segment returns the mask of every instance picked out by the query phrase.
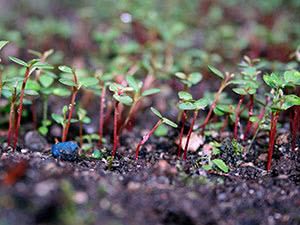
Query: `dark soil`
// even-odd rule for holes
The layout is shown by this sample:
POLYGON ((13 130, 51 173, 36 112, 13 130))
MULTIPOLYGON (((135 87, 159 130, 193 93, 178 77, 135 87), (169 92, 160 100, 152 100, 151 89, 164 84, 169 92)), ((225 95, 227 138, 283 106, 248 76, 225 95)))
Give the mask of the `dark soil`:
MULTIPOLYGON (((171 136, 176 136, 172 130, 169 138, 163 138, 151 137, 141 150, 138 161, 134 160, 134 149, 138 141, 134 135, 141 136, 135 132, 123 135, 115 159, 110 162, 107 157, 112 153, 106 151, 101 159, 92 159, 81 157, 73 163, 52 158, 50 146, 38 150, 30 145, 12 153, 4 142, 1 149, 0 172, 1 185, 0 190, 0 225, 43 224, 65 224, 150 225, 155 224, 218 225, 251 225, 300 224, 300 152, 291 153, 289 143, 277 145, 274 152, 274 159, 272 163, 272 170, 268 173, 264 170, 266 162, 266 153, 258 149, 267 149, 259 146, 258 142, 267 144, 267 139, 261 138, 253 147, 251 151, 246 151, 239 157, 232 158, 232 143, 226 139, 222 140, 221 157, 231 168, 230 172, 226 174, 216 171, 208 172, 202 169, 199 165, 200 152, 189 152, 188 158, 185 162, 176 158, 177 148, 171 136)), ((111 150, 111 145, 106 147, 111 150)))

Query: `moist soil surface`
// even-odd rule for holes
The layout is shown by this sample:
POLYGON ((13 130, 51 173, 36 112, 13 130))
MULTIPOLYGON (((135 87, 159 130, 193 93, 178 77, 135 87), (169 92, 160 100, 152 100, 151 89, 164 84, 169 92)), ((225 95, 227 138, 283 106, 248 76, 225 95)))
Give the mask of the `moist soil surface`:
MULTIPOLYGON (((215 169, 209 172, 201 168, 203 161, 202 151, 190 152, 186 161, 177 158, 177 147, 174 143, 175 131, 169 132, 169 137, 152 137, 143 145, 137 161, 134 160, 135 150, 141 135, 134 130, 130 133, 125 133, 120 140, 121 144, 114 159, 110 160, 111 151, 102 152, 100 159, 94 159, 81 154, 76 161, 71 162, 53 158, 51 151, 51 146, 41 141, 40 150, 33 143, 37 140, 27 140, 27 145, 21 146, 13 153, 4 141, 1 148, 0 173, 1 184, 0 189, 0 225, 43 224, 65 224, 150 225, 154 224, 221 225, 251 225, 300 224, 300 156, 299 151, 291 152, 290 141, 285 138, 280 143, 280 138, 288 136, 284 133, 278 137, 273 156, 272 167, 269 172, 265 171, 267 151, 268 138, 264 136, 259 137, 250 150, 244 149, 239 156, 233 157, 233 147, 229 138, 214 137, 222 143, 219 157, 231 168, 227 174, 215 169)), ((112 149, 111 145, 106 145, 106 149, 112 149)), ((206 149, 207 145, 203 145, 199 149, 206 149)), ((210 136, 204 143, 208 143, 210 136)))

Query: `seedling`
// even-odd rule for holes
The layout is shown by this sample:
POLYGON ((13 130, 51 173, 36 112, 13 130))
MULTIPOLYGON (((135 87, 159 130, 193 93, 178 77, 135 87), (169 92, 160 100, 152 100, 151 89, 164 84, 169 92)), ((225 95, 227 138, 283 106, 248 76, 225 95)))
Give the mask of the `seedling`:
POLYGON ((19 129, 21 121, 22 112, 23 108, 23 101, 26 84, 31 74, 37 69, 53 69, 53 67, 49 65, 43 64, 40 63, 39 60, 34 59, 27 63, 20 59, 13 57, 9 57, 10 60, 26 68, 26 73, 25 71, 24 79, 22 85, 22 89, 20 95, 20 102, 18 110, 18 117, 17 124, 15 132, 14 142, 13 147, 13 151, 15 151, 18 137, 19 129))
POLYGON ((138 111, 138 107, 143 98, 148 96, 156 94, 160 92, 160 89, 156 88, 151 88, 142 91, 143 84, 142 82, 138 82, 133 76, 128 74, 126 77, 126 80, 130 88, 131 87, 133 90, 133 102, 130 109, 126 119, 125 120, 125 121, 121 126, 118 131, 118 133, 119 137, 122 133, 123 129, 127 127, 129 125, 130 121, 134 120, 135 113, 138 111))
MULTIPOLYGON (((208 103, 207 99, 204 98, 196 100, 193 100, 191 95, 189 93, 185 92, 179 92, 179 96, 183 101, 183 103, 179 103, 178 106, 179 109, 184 111, 189 110, 194 110, 194 113, 192 122, 188 133, 184 151, 183 160, 186 160, 187 152, 188 147, 191 134, 192 133, 195 122, 196 121, 199 110, 203 110, 208 104, 208 103)), ((182 129, 181 132, 182 133, 183 133, 182 129)), ((182 141, 182 137, 181 135, 181 139, 182 141)))
POLYGON ((79 123, 79 128, 80 144, 81 149, 83 145, 83 123, 87 124, 91 123, 91 119, 87 116, 87 111, 82 108, 79 108, 77 112, 79 123))
POLYGON ((284 111, 291 107, 295 105, 300 105, 300 98, 297 96, 292 94, 288 95, 284 95, 283 91, 283 87, 284 88, 290 85, 288 83, 287 81, 289 76, 287 76, 286 74, 284 82, 280 77, 280 76, 274 73, 270 74, 272 75, 264 75, 263 78, 266 84, 272 88, 271 92, 273 95, 272 103, 270 107, 272 112, 271 113, 271 122, 269 147, 268 154, 267 171, 269 171, 271 166, 272 156, 274 145, 276 132, 276 128, 279 115, 281 111, 284 111))
POLYGON ((214 98, 214 100, 207 115, 203 125, 202 126, 202 131, 201 135, 204 135, 204 132, 206 127, 208 123, 214 108, 215 108, 220 96, 223 91, 230 83, 229 84, 230 79, 234 77, 234 74, 230 74, 226 72, 224 77, 223 73, 214 67, 212 66, 208 66, 209 69, 216 75, 222 79, 222 82, 220 87, 214 98))
POLYGON ((68 119, 67 123, 63 132, 62 142, 65 142, 67 138, 69 127, 70 127, 71 119, 75 103, 77 93, 82 86, 87 87, 91 86, 98 82, 98 80, 94 77, 85 77, 78 79, 77 78, 76 72, 75 69, 71 69, 70 67, 66 66, 62 65, 64 66, 59 66, 59 70, 67 74, 72 74, 73 76, 73 80, 64 78, 59 79, 59 82, 68 86, 71 86, 73 89, 72 97, 69 110, 68 119))
POLYGON ((139 152, 139 150, 144 143, 146 142, 159 126, 159 125, 163 123, 172 127, 177 128, 177 124, 166 118, 162 116, 160 112, 154 108, 152 107, 151 106, 151 111, 157 116, 160 118, 159 120, 148 134, 144 136, 142 140, 138 145, 136 151, 136 155, 135 160, 139 159, 138 158, 139 152))
POLYGON ((121 115, 118 115, 118 107, 119 103, 121 103, 125 105, 132 105, 133 101, 133 99, 129 96, 124 93, 127 91, 132 91, 132 88, 128 87, 123 87, 125 86, 115 83, 114 83, 109 86, 110 91, 114 92, 113 97, 115 101, 114 112, 114 140, 112 156, 113 157, 115 156, 117 145, 118 139, 119 139, 117 131, 118 127, 117 128, 118 120, 118 116, 121 117, 121 115))

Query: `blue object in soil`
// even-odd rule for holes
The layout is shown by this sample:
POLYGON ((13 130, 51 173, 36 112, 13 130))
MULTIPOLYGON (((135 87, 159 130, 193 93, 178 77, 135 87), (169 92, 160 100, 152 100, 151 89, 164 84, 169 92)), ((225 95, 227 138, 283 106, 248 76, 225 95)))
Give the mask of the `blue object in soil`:
POLYGON ((60 142, 62 143, 53 144, 52 147, 52 155, 56 158, 58 158, 69 161, 73 161, 77 159, 78 155, 78 151, 79 147, 76 142, 60 142))

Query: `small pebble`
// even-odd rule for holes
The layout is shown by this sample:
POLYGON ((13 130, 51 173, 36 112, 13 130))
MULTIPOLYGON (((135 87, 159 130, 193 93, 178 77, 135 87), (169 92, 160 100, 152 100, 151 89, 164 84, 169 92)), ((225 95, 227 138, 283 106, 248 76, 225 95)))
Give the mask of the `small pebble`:
POLYGON ((77 159, 78 155, 78 151, 79 147, 76 142, 62 142, 60 143, 54 144, 52 147, 52 153, 53 157, 58 158, 69 161, 73 161, 77 159))

